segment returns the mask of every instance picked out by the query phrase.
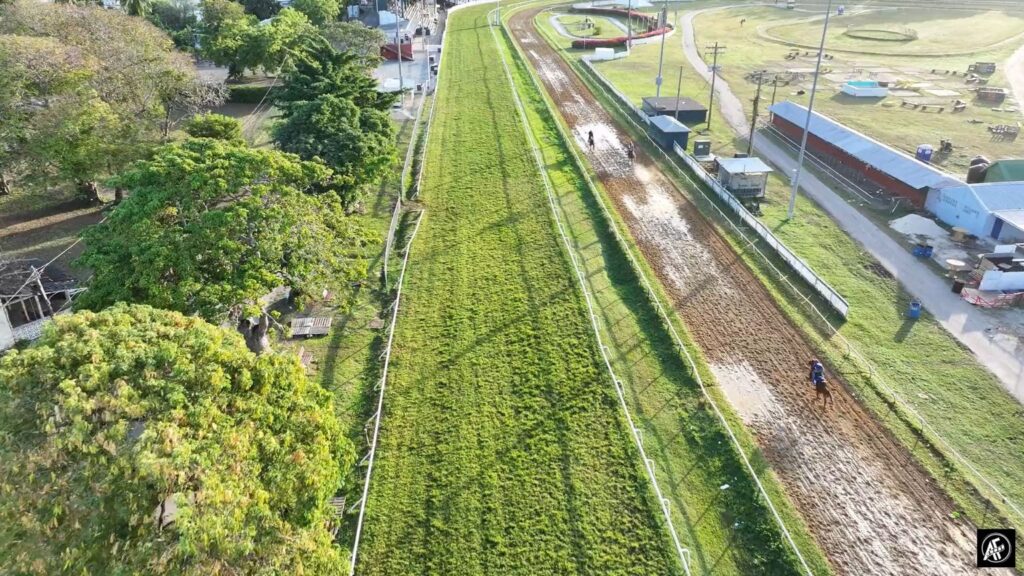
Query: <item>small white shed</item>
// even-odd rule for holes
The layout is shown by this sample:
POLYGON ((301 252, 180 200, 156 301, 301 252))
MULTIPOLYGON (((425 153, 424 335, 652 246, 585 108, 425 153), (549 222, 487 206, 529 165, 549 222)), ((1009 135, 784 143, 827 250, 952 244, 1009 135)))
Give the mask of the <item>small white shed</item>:
POLYGON ((937 188, 929 191, 925 207, 947 225, 959 227, 980 238, 990 238, 1000 243, 1011 243, 1024 242, 1024 182, 997 182, 993 183, 967 184, 937 188))
POLYGON ((725 188, 738 198, 764 198, 768 175, 774 170, 760 159, 755 157, 748 157, 744 158, 718 158, 718 179, 725 188))

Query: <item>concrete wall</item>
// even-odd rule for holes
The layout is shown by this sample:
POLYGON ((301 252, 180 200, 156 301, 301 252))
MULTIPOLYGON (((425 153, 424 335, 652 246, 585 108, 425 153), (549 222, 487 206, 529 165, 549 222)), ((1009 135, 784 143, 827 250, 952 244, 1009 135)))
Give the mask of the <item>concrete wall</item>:
MULTIPOLYGON (((882 189, 887 193, 907 199, 917 208, 925 208, 926 192, 911 187, 849 155, 844 151, 811 133, 808 137, 808 150, 817 157, 821 158, 834 167, 840 172, 844 172, 843 168, 856 173, 857 177, 882 189)), ((777 115, 773 115, 772 120, 773 126, 792 140, 799 142, 803 132, 802 128, 777 115)))
MULTIPOLYGON (((984 206, 982 206, 968 188, 964 186, 931 191, 928 195, 925 208, 945 224, 966 229, 969 233, 982 238, 990 237, 995 219, 984 206)), ((1004 231, 1009 233, 1012 228, 1004 224, 1004 231)))

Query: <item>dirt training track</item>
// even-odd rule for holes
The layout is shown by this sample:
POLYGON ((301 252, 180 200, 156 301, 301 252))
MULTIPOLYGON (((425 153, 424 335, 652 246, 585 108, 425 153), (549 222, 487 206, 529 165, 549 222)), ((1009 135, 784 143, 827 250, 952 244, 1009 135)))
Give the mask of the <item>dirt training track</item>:
MULTIPOLYGON (((632 165, 624 149, 629 138, 570 68, 534 29, 535 8, 515 15, 509 23, 511 32, 537 71, 639 247, 670 294, 675 307, 702 350, 728 400, 750 428, 838 573, 846 574, 974 574, 974 532, 966 523, 949 518, 954 506, 905 450, 854 400, 843 386, 832 385, 835 406, 823 411, 805 375, 806 364, 814 351, 782 314, 769 294, 709 223, 641 149, 632 165), (587 149, 587 134, 594 132, 595 148, 587 149)), ((695 573, 706 572, 707 567, 695 565, 695 573)))

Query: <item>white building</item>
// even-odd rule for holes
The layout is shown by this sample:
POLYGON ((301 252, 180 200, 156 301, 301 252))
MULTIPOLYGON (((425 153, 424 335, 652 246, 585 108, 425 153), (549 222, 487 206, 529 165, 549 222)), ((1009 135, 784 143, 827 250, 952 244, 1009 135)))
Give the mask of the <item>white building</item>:
POLYGON ((1002 244, 1024 242, 1024 182, 993 182, 989 183, 953 185, 930 190, 927 196, 925 207, 947 225, 961 228, 980 238, 993 240, 1002 244))

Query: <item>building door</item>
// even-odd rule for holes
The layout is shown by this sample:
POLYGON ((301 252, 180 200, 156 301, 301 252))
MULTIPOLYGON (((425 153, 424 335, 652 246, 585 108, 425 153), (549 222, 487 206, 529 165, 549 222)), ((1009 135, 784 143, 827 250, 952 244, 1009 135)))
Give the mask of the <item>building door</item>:
POLYGON ((998 240, 999 236, 1001 233, 1004 222, 1000 218, 996 217, 992 230, 991 237, 998 240))

